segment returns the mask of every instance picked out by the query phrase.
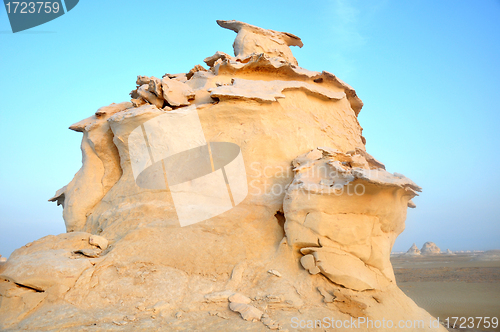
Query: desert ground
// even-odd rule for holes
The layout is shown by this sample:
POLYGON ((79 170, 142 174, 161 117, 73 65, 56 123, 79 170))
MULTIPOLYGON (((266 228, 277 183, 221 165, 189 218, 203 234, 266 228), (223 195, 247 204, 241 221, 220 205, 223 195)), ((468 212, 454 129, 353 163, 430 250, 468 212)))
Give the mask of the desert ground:
POLYGON ((443 321, 449 317, 450 325, 455 321, 455 317, 459 317, 456 329, 448 329, 452 331, 500 331, 500 282, 500 250, 493 250, 482 253, 466 253, 408 256, 410 255, 394 255, 391 259, 394 269, 398 286, 420 306, 436 317, 443 321), (490 321, 496 316, 496 329, 493 324, 488 328, 482 323, 478 325, 479 319, 475 317, 490 317, 490 321), (467 327, 468 324, 473 324, 474 328, 467 327), (466 317, 468 321, 460 326, 464 321, 466 317))

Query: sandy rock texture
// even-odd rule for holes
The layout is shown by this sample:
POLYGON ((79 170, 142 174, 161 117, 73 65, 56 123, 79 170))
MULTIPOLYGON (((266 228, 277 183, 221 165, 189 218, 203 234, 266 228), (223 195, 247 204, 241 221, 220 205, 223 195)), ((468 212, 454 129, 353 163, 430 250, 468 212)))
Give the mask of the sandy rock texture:
MULTIPOLYGON (((394 240, 403 231, 407 208, 415 206, 411 199, 422 189, 402 174, 386 172, 384 165, 366 152, 362 130, 357 117, 363 105, 353 88, 329 72, 313 72, 300 67, 288 46, 302 46, 301 39, 292 34, 263 29, 237 21, 218 21, 219 25, 237 33, 234 45, 235 57, 219 52, 205 58, 206 68, 198 64, 180 74, 166 74, 161 77, 138 76, 130 101, 103 107, 89 118, 72 125, 70 129, 83 133, 82 145, 83 165, 71 182, 49 199, 61 205, 68 233, 43 238, 16 250, 0 268, 0 330, 71 331, 174 331, 219 331, 312 330, 293 326, 291 322, 328 319, 345 320, 364 318, 383 321, 422 320, 426 325, 406 331, 443 330, 429 327, 430 315, 420 308, 397 287, 389 257, 394 240), (163 141, 157 131, 146 132, 147 122, 160 116, 186 116, 197 113, 203 135, 199 144, 228 142, 241 148, 248 192, 233 208, 201 222, 181 227, 170 187, 166 185, 160 167, 156 178, 145 180, 135 170, 154 166, 152 151, 163 141), (144 164, 130 151, 142 151, 152 159, 144 164), (142 127, 149 143, 131 133, 142 127)), ((182 127, 171 127, 165 136, 183 143, 190 138, 182 127)), ((210 198, 201 195, 194 205, 210 198)), ((372 330, 362 326, 359 331, 372 330)))

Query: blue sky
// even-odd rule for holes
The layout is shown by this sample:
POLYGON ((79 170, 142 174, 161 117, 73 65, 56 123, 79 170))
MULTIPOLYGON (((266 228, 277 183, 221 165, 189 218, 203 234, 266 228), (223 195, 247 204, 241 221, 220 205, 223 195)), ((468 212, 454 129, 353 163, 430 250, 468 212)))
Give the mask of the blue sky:
POLYGON ((80 134, 67 130, 68 126, 91 115, 101 106, 128 100, 137 75, 161 76, 165 73, 186 72, 216 51, 231 53, 235 33, 216 26, 215 19, 236 19, 266 28, 294 33, 303 39, 304 48, 292 48, 300 66, 312 70, 332 72, 355 88, 365 105, 359 117, 366 138, 368 152, 387 165, 389 171, 403 173, 424 188, 421 196, 414 199, 418 209, 409 210, 406 231, 397 239, 394 251, 407 250, 414 241, 420 247, 425 241, 433 241, 444 250, 500 249, 500 177, 498 172, 500 137, 500 107, 496 97, 500 90, 500 1, 487 0, 475 1, 254 1, 238 7, 237 3, 142 1, 82 1, 72 11, 53 21, 23 32, 12 34, 5 10, 0 7, 0 182, 0 254, 8 256, 14 249, 48 234, 57 234, 65 231, 60 208, 46 200, 58 189, 68 183, 81 166, 80 134))

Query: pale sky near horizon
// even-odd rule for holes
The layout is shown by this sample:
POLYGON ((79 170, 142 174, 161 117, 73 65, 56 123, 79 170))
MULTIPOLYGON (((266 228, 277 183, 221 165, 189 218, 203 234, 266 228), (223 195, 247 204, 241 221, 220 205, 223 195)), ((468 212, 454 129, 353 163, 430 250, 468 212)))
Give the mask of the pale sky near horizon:
POLYGON ((427 241, 434 241, 442 250, 479 250, 500 249, 500 176, 496 167, 500 164, 500 107, 497 101, 500 90, 500 1, 491 0, 469 1, 314 1, 255 1, 245 4, 192 1, 179 2, 155 1, 108 1, 96 2, 82 0, 73 10, 55 20, 23 32, 12 34, 5 9, 0 7, 0 181, 0 254, 7 256, 18 247, 49 234, 58 234, 65 231, 61 207, 46 201, 60 188, 68 183, 81 166, 80 134, 67 130, 68 126, 93 114, 99 107, 128 100, 137 75, 160 76, 166 73, 186 72, 217 51, 231 53, 235 32, 219 28, 216 19, 235 19, 265 28, 294 33, 303 40, 304 48, 291 48, 301 67, 318 71, 330 71, 355 88, 365 105, 359 116, 368 152, 385 164, 390 172, 402 173, 424 188, 422 194, 413 200, 418 208, 409 210, 405 230, 396 241, 393 251, 405 251, 415 242, 419 248, 427 241))

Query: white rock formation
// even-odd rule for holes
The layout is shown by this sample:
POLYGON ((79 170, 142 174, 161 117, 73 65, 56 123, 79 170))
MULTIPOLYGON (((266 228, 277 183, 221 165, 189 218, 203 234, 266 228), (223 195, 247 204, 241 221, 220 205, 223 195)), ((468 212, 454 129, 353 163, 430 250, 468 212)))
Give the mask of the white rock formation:
POLYGON ((418 248, 414 242, 413 244, 406 253, 406 255, 410 255, 414 256, 417 255, 421 255, 421 251, 418 248))
POLYGON ((440 248, 434 243, 432 242, 425 242, 421 250, 421 254, 423 255, 427 255, 440 254, 441 252, 440 248))
POLYGON ((82 229, 90 212, 102 199, 107 192, 112 188, 122 175, 122 170, 119 165, 120 161, 117 148, 113 141, 114 137, 107 120, 114 114, 133 106, 130 101, 99 108, 93 116, 73 124, 69 129, 83 133, 81 148, 82 152, 82 167, 68 185, 58 190, 55 196, 49 200, 63 206, 63 217, 65 221, 67 231, 74 231, 82 229))
POLYGON ((478 254, 477 256, 473 258, 474 260, 485 261, 499 261, 500 259, 500 250, 489 250, 478 254))
POLYGON ((312 274, 317 273, 317 268, 333 282, 355 290, 382 289, 390 282, 395 281, 389 257, 395 238, 403 231, 408 203, 421 189, 406 177, 398 174, 393 175, 381 168, 382 164, 360 149, 346 153, 327 148, 318 148, 296 158, 293 162, 295 176, 293 181, 287 188, 284 204, 286 222, 285 227, 288 243, 308 257, 307 261, 301 260, 304 267, 312 274))
POLYGON ((253 54, 266 54, 272 57, 279 57, 294 65, 298 64, 291 51, 289 46, 303 46, 301 39, 293 34, 264 29, 245 23, 233 20, 229 21, 218 20, 217 23, 222 27, 235 31, 237 35, 233 45, 235 56, 238 58, 243 59, 253 54))
MULTIPOLYGON (((288 46, 302 46, 300 39, 294 35, 258 28, 238 21, 218 21, 220 25, 238 32, 234 46, 236 58, 220 52, 205 59, 208 70, 198 64, 184 74, 166 74, 162 78, 139 76, 129 102, 102 107, 91 117, 69 127, 83 133, 82 145, 83 165, 73 180, 50 200, 63 205, 63 216, 69 233, 46 237, 18 249, 0 269, 0 329, 45 331, 54 330, 80 330, 86 326, 95 331, 150 330, 218 331, 233 330, 261 331, 267 329, 289 329, 292 317, 347 319, 354 317, 391 320, 430 320, 430 315, 420 308, 397 287, 389 258, 394 239, 403 231, 407 207, 414 207, 412 199, 421 188, 404 176, 387 172, 382 164, 368 154, 357 117, 363 105, 353 89, 330 72, 313 72, 299 67, 288 46), (159 186, 152 189, 138 184, 133 169, 140 161, 130 153, 143 145, 143 153, 150 156, 144 168, 157 165, 152 151, 163 142, 154 130, 139 138, 131 134, 136 128, 145 128, 147 121, 163 115, 186 117, 196 111, 206 142, 228 142, 240 148, 247 177, 248 195, 231 209, 204 221, 181 227, 170 187, 165 185, 162 170, 147 184, 159 186)), ((189 135, 182 126, 169 128, 168 136, 182 143, 189 135)), ((196 203, 213 197, 200 195, 196 203)), ((413 331, 435 330, 427 326, 413 331)), ((211 160, 214 173, 217 160, 211 160)))

